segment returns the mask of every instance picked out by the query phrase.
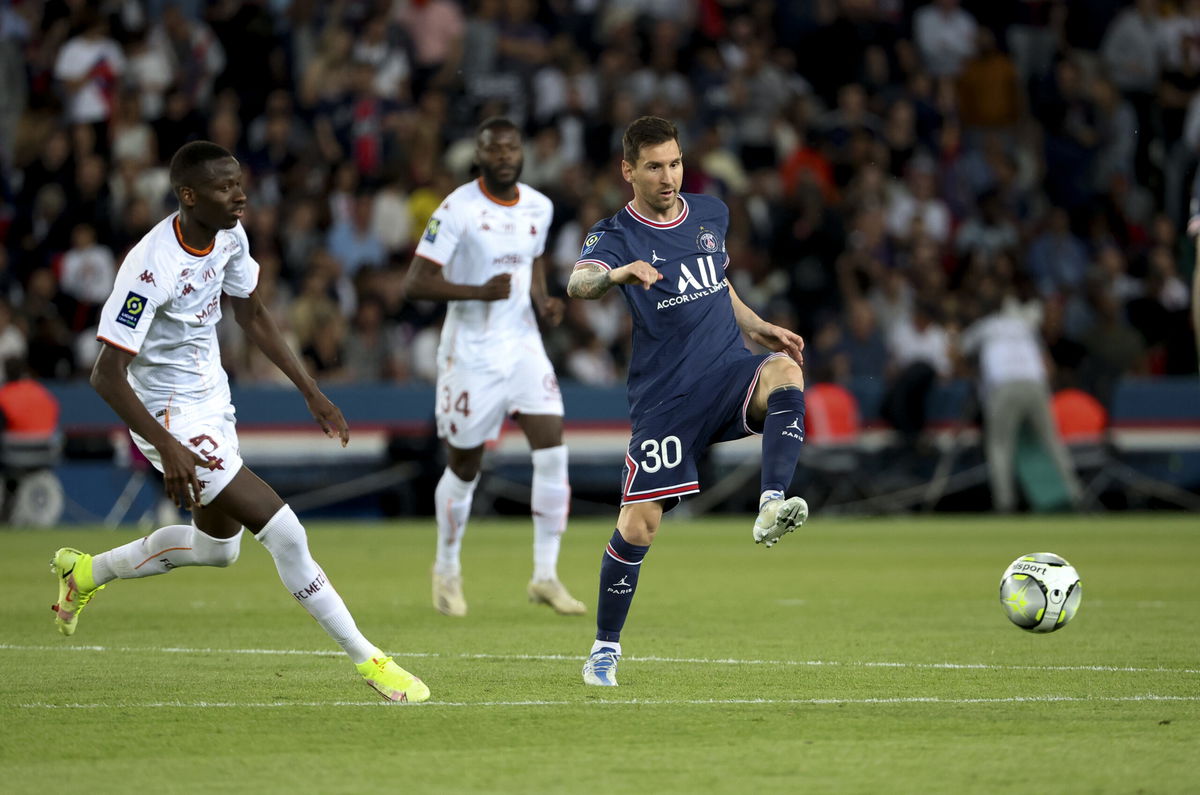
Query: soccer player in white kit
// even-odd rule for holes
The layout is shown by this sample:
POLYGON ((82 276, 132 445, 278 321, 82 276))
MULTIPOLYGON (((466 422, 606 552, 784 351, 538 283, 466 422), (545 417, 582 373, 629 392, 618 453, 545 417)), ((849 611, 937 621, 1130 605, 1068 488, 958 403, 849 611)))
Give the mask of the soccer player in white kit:
POLYGON ((192 510, 192 523, 159 528, 146 537, 93 556, 71 548, 58 549, 51 563, 60 588, 54 619, 63 635, 73 635, 80 612, 109 581, 164 574, 181 566, 230 566, 238 557, 243 526, 248 527, 271 554, 283 584, 350 657, 367 684, 391 701, 424 701, 430 696, 428 686, 399 666, 362 635, 337 591, 309 552, 305 528, 275 491, 244 466, 240 455, 227 376, 221 367, 216 331, 223 294, 230 296, 236 320, 246 334, 295 384, 324 433, 346 445, 350 432, 341 411, 322 394, 288 346, 255 291, 259 272, 240 221, 246 203, 239 162, 224 148, 204 140, 186 144, 171 158, 170 179, 181 209, 156 225, 126 256, 101 316, 97 338, 103 342, 90 383, 129 427, 133 440, 164 477, 166 490, 179 507, 192 510))
POLYGON ((562 441, 563 405, 555 373, 545 353, 536 317, 554 326, 562 320, 563 302, 546 294, 544 250, 554 208, 547 196, 518 181, 523 163, 521 133, 510 120, 496 116, 483 122, 477 130, 475 158, 481 177, 454 190, 432 216, 417 247, 405 286, 409 298, 449 302, 439 345, 435 412, 439 436, 447 442, 448 464, 436 488, 437 550, 432 576, 433 605, 449 616, 464 616, 468 610, 462 589, 460 552, 486 442, 497 439, 505 417, 512 414, 531 445, 533 465, 531 505, 534 527, 534 573, 526 591, 531 601, 550 605, 558 614, 584 614, 587 608, 567 591, 557 577, 557 561, 569 505, 567 450, 562 441))

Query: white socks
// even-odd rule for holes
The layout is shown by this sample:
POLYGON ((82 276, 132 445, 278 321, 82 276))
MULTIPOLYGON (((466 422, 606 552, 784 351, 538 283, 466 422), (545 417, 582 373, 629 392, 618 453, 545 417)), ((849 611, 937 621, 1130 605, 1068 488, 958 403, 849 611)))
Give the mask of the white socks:
POLYGON ((435 509, 438 533, 435 569, 441 576, 458 576, 461 571, 460 557, 462 540, 465 533, 474 491, 479 479, 478 475, 470 482, 461 480, 447 466, 435 490, 435 509))
POLYGON ((207 566, 226 567, 235 562, 239 554, 242 531, 228 539, 213 538, 191 525, 171 525, 159 529, 147 536, 97 555, 93 559, 93 576, 98 586, 116 579, 131 579, 163 574, 174 568, 189 566, 207 566))
POLYGON ((562 535, 565 530, 569 509, 570 489, 568 481, 568 462, 567 447, 561 445, 532 451, 533 468, 531 506, 534 526, 534 580, 557 579, 556 567, 562 535))
POLYGON ((340 596, 310 554, 305 529, 289 506, 284 505, 267 523, 257 537, 273 558, 281 580, 285 586, 323 628, 345 651, 356 665, 383 653, 362 635, 340 596))

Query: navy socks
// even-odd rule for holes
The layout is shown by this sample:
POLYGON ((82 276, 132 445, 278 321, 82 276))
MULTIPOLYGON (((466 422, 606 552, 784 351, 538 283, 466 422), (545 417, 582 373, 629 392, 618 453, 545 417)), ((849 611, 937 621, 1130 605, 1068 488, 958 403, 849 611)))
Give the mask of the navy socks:
POLYGON ((805 405, 804 393, 801 389, 784 387, 770 393, 767 403, 767 415, 764 422, 762 446, 761 492, 771 491, 786 492, 794 474, 804 439, 804 427, 805 405))
POLYGON ((630 544, 623 539, 619 531, 614 531, 602 557, 597 615, 597 632, 596 637, 597 641, 619 642, 620 634, 626 619, 636 587, 641 563, 650 547, 630 544))

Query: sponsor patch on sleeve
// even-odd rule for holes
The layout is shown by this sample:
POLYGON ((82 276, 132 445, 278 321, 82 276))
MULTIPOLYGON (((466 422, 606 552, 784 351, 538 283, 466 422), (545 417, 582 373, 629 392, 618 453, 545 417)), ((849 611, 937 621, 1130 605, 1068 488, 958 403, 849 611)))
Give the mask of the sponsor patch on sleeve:
POLYGON ((436 217, 431 217, 426 227, 424 238, 427 241, 431 243, 435 242, 440 226, 440 222, 436 217))
POLYGON ((122 307, 117 316, 116 322, 131 328, 136 328, 144 311, 146 301, 145 297, 134 292, 130 291, 123 303, 122 307))
POLYGON ((585 239, 583 247, 580 256, 581 259, 587 255, 591 254, 602 237, 606 233, 602 232, 594 232, 588 235, 585 239))

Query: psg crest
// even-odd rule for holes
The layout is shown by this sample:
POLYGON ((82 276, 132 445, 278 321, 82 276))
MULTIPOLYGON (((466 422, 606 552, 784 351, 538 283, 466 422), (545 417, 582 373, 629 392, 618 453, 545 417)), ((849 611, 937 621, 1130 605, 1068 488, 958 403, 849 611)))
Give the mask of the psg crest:
POLYGON ((697 238, 697 244, 700 249, 708 253, 715 253, 719 247, 719 243, 716 234, 713 232, 702 228, 700 233, 697 238))

